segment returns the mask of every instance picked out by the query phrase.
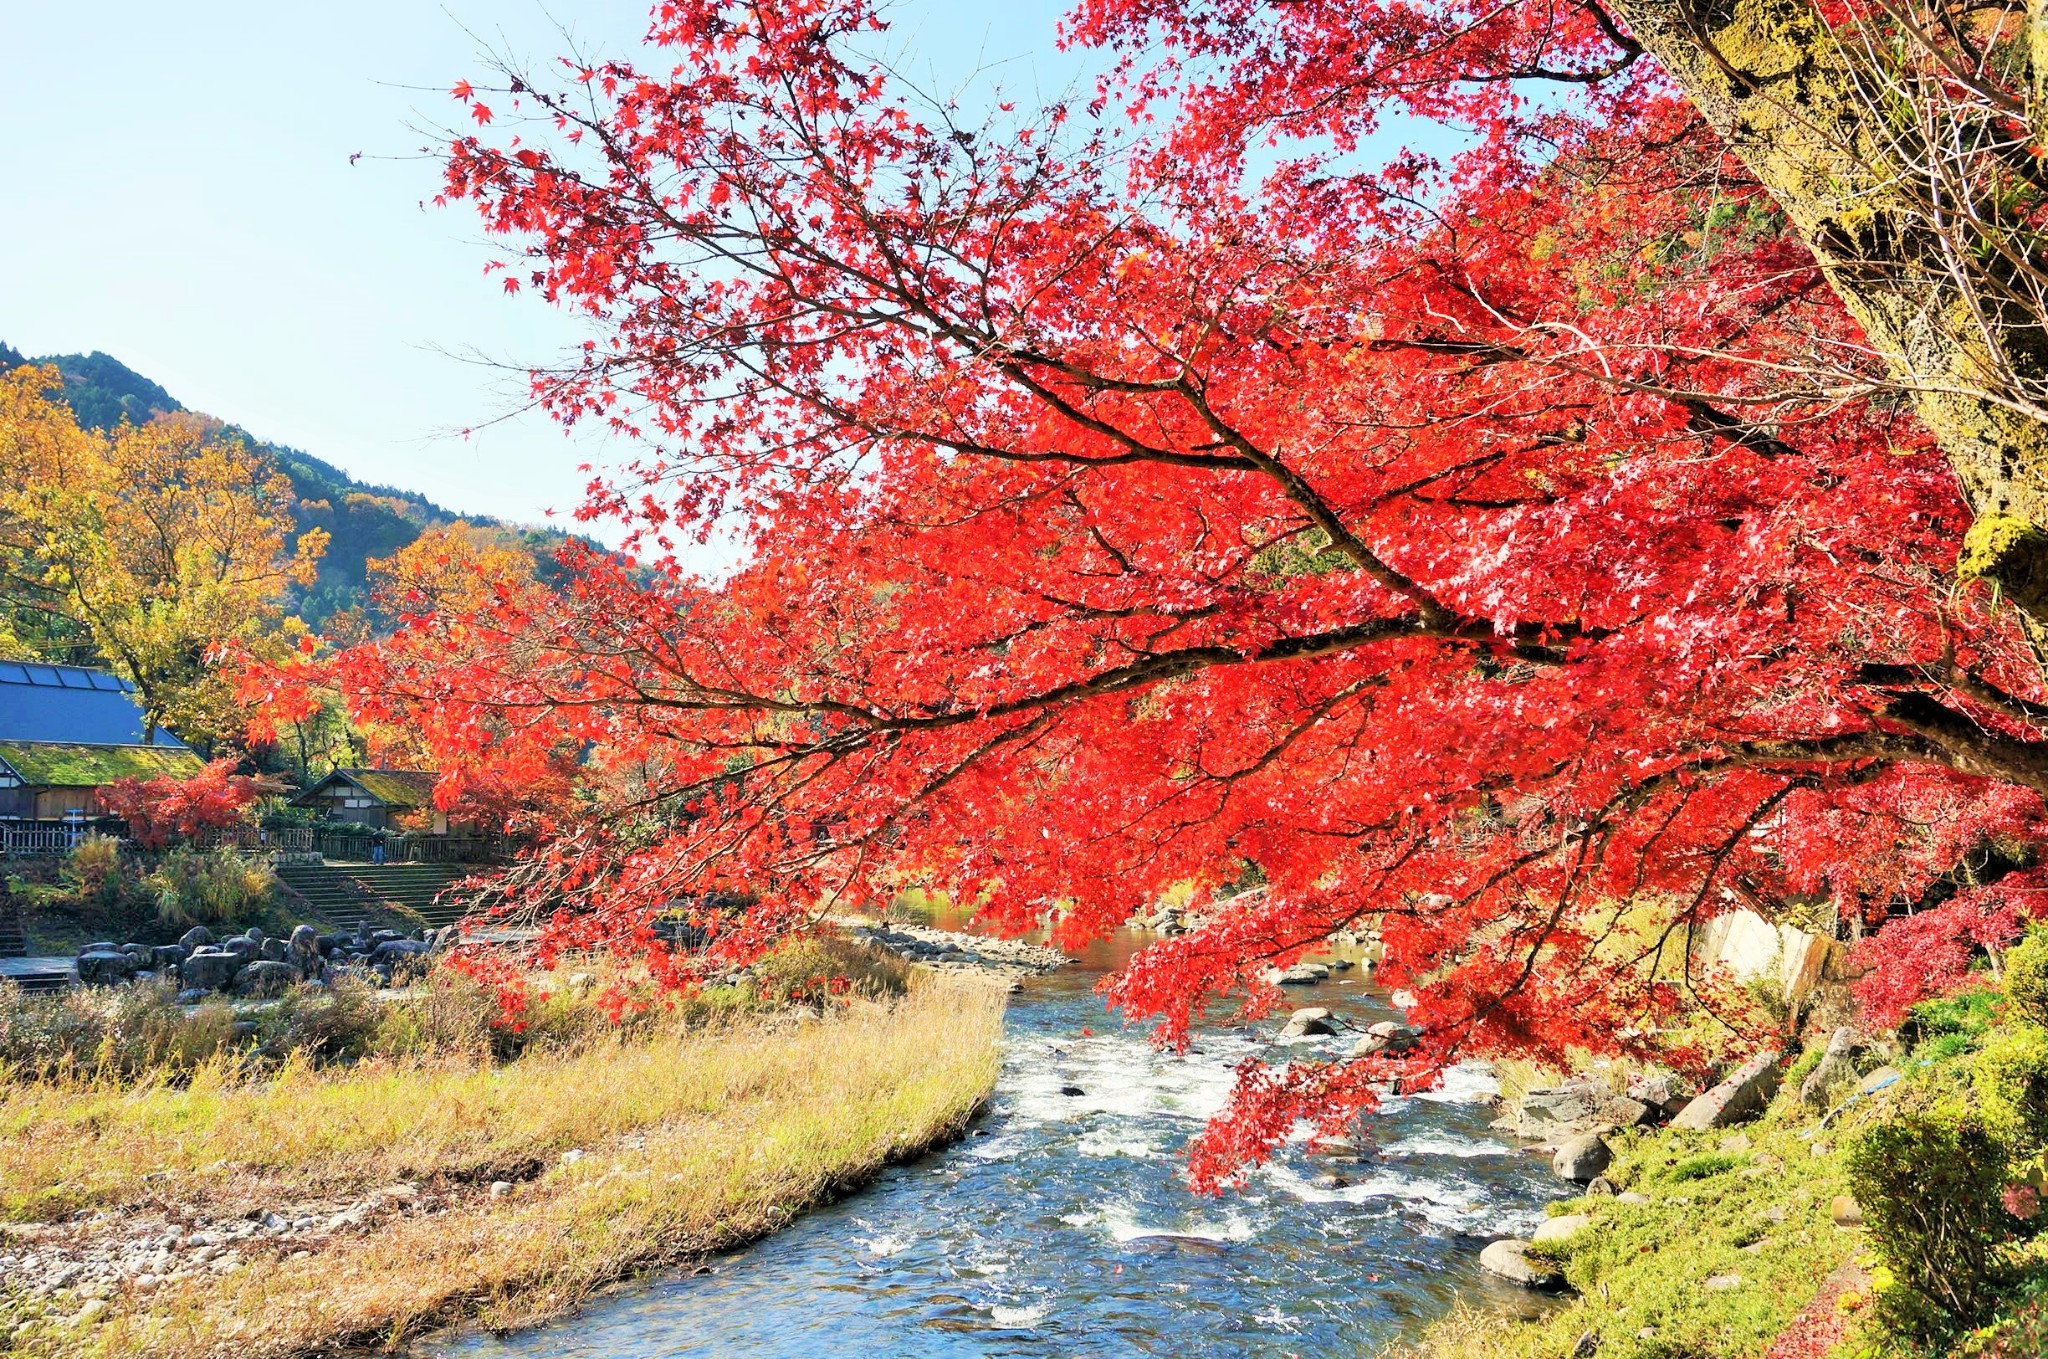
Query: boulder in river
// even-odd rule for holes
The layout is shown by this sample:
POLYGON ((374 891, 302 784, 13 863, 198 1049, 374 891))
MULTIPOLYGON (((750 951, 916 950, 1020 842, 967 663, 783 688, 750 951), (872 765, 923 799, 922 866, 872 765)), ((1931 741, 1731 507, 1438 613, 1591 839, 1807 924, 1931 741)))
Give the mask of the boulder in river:
POLYGON ((1282 1038, 1329 1035, 1336 1032, 1332 1020, 1332 1011, 1323 1007, 1306 1007, 1294 1011, 1280 1034, 1282 1038))
POLYGON ((1530 1258, 1526 1253, 1532 1242, 1515 1239, 1503 1239, 1490 1244, 1482 1251, 1479 1261, 1481 1267, 1502 1278, 1527 1288, 1548 1291, 1560 1290, 1566 1284, 1563 1275, 1545 1261, 1530 1258))
POLYGON ((1352 1056, 1359 1057, 1381 1054, 1398 1055, 1408 1052, 1416 1045, 1421 1035, 1419 1029, 1389 1021, 1372 1024, 1354 1046, 1352 1056))
POLYGON ((1268 975, 1275 985, 1286 986, 1313 985, 1326 980, 1330 974, 1327 966, 1314 963, 1302 963, 1268 975))

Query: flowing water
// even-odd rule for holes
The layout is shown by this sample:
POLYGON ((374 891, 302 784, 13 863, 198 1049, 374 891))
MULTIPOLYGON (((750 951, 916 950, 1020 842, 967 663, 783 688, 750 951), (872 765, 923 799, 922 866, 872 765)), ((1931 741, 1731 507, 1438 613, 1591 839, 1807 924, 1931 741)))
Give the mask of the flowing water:
MULTIPOLYGON (((1205 1031, 1186 1057, 1162 1054, 1106 1013, 1093 985, 1141 941, 1131 935, 1104 942, 1072 968, 1028 982, 1009 1008, 1006 1063, 989 1110, 966 1137, 698 1273, 634 1286, 556 1324, 508 1336, 458 1335, 431 1349, 437 1359, 635 1359, 680 1355, 759 1356, 1369 1356, 1464 1299, 1510 1309, 1538 1304, 1477 1270, 1477 1253, 1492 1236, 1527 1233, 1563 1187, 1544 1166, 1489 1129, 1491 1080, 1480 1067, 1454 1068, 1441 1091, 1386 1103, 1359 1163, 1295 1153, 1256 1173, 1244 1190, 1217 1200, 1190 1194, 1176 1174, 1187 1139, 1224 1099, 1233 1066, 1250 1054, 1341 1053, 1351 1038, 1312 1038, 1279 1049, 1248 1029, 1205 1031), (1350 1179, 1342 1188, 1318 1183, 1330 1171, 1350 1179)), ((1398 1017, 1356 969, 1313 988, 1289 988, 1295 1005, 1320 1004, 1359 1024, 1398 1017)))

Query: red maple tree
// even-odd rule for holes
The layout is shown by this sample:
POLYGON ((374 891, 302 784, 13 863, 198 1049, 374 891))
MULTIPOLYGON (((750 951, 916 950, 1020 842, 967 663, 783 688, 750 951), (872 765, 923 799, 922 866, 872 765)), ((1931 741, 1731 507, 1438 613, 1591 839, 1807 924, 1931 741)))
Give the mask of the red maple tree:
POLYGON ((961 124, 861 54, 880 22, 866 0, 666 1, 652 18, 654 56, 458 88, 480 129, 453 142, 445 189, 511 244, 502 277, 593 321, 579 362, 535 375, 535 396, 563 422, 602 421, 654 451, 627 473, 594 481, 583 515, 630 523, 634 560, 576 551, 559 589, 513 592, 457 618, 422 619, 323 668, 370 718, 418 725, 450 778, 508 783, 586 749, 595 774, 584 802, 551 816, 515 883, 550 919, 548 943, 637 947, 677 984, 905 883, 944 888, 1012 930, 1047 922, 1069 943, 1110 931, 1173 885, 1192 885, 1199 928, 1149 947, 1107 990, 1173 1042, 1215 1001, 1270 1008, 1269 974, 1344 929, 1374 929, 1428 1039, 1415 1059, 1249 1066, 1193 1159, 1198 1183, 1221 1182, 1308 1117, 1334 1128, 1394 1074, 1424 1079, 1457 1052, 1634 1052, 1677 1061, 1664 1022, 1711 986, 1685 962, 1693 928, 1731 906, 1831 902, 1852 930, 1924 901, 2028 903, 2043 828, 2040 663, 2012 610, 1954 570, 1969 511, 1928 432, 1854 369, 1860 332, 1773 201, 1597 3, 1369 4, 1085 0, 1065 36, 1123 53, 1091 102, 961 124), (693 577, 678 552, 739 522, 744 559, 720 580, 693 577), (1419 117, 1465 130, 1455 154, 1368 153, 1419 117), (691 905, 713 943, 688 954, 652 939, 651 914, 691 905))
POLYGON ((255 779, 234 773, 235 760, 221 759, 207 763, 200 772, 186 779, 165 775, 146 779, 132 775, 100 788, 97 796, 103 812, 126 821, 129 838, 146 849, 161 849, 175 838, 240 824, 259 793, 255 779))

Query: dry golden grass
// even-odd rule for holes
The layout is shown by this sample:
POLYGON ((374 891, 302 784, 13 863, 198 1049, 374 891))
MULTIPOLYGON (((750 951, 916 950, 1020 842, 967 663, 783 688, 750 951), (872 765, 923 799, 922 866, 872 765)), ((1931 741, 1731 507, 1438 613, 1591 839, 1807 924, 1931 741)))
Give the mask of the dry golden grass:
POLYGON ((102 1323, 89 1329, 48 1321, 14 1337, 17 1352, 66 1355, 255 1356, 299 1354, 340 1343, 395 1344, 451 1320, 513 1325, 560 1312, 634 1270, 720 1248, 772 1231, 799 1210, 959 1131, 991 1089, 997 1071, 1003 991, 987 984, 930 980, 893 1005, 861 1003, 842 1016, 779 1026, 659 1034, 528 1056, 503 1067, 369 1065, 321 1073, 294 1065, 257 1084, 205 1076, 188 1087, 99 1090, 22 1085, 0 1090, 0 1133, 10 1146, 0 1188, 6 1217, 50 1221, 77 1205, 220 1203, 253 1182, 276 1201, 361 1194, 400 1180, 435 1186, 443 1212, 381 1219, 369 1233, 327 1236, 303 1259, 284 1241, 229 1275, 168 1280, 149 1295, 116 1294, 102 1323), (496 1176, 522 1181, 510 1196, 492 1199, 486 1186, 496 1176))

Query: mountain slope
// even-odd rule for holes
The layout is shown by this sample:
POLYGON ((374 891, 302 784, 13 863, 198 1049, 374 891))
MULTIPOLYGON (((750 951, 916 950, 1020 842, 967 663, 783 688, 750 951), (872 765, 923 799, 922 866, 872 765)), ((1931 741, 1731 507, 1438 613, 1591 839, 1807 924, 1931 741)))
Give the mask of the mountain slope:
MULTIPOLYGON (((332 535, 316 581, 299 602, 299 612, 315 625, 340 610, 364 604, 367 560, 387 556, 415 540, 424 529, 461 520, 511 533, 534 553, 545 577, 555 549, 566 539, 558 532, 510 525, 487 516, 461 515, 411 491, 359 481, 334 465, 301 450, 263 440, 236 426, 223 424, 223 432, 236 435, 271 458, 292 483, 298 502, 294 515, 300 528, 321 527, 332 535)), ((0 372, 27 362, 55 366, 64 379, 64 395, 80 424, 106 431, 125 421, 141 424, 157 415, 187 410, 165 388, 103 352, 29 358, 0 342, 0 372)))

